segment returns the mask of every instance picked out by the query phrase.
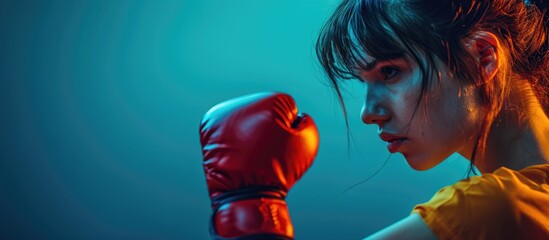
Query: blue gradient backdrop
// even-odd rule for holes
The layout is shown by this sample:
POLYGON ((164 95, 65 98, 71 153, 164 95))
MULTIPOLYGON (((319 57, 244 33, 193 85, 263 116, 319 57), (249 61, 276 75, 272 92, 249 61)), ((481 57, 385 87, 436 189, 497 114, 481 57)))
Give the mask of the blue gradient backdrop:
POLYGON ((317 159, 311 169, 292 190, 288 198, 297 239, 359 239, 407 215, 415 204, 428 200, 436 190, 463 177, 468 164, 455 155, 431 171, 417 172, 410 170, 400 155, 394 155, 380 173, 369 181, 342 195, 344 189, 369 176, 381 166, 388 154, 384 144, 377 138, 375 127, 361 125, 359 116, 362 87, 349 85, 346 94, 354 140, 348 155, 343 117, 333 92, 327 85, 316 63, 313 47, 318 31, 337 1, 329 0, 244 0, 146 1, 130 0, 108 1, 18 1, 2 0, 0 4, 0 100, 1 107, 0 239, 208 239, 209 202, 201 164, 201 153, 198 140, 198 126, 201 116, 213 105, 228 98, 260 91, 282 91, 294 95, 301 110, 314 117, 320 129, 321 145, 317 159))

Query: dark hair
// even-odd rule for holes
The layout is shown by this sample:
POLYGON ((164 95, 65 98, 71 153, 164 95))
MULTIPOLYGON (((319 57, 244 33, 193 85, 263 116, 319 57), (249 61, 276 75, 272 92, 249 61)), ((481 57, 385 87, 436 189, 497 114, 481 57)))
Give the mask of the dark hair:
POLYGON ((439 1, 423 0, 343 0, 321 30, 316 47, 317 56, 330 81, 331 86, 335 89, 343 110, 348 131, 347 113, 338 80, 358 78, 353 69, 364 68, 367 63, 361 53, 364 52, 378 60, 385 60, 406 56, 417 63, 422 77, 421 91, 416 104, 416 110, 428 89, 434 76, 440 81, 439 71, 434 60, 439 59, 445 63, 451 73, 464 84, 475 84, 479 86, 475 93, 481 105, 485 110, 486 116, 481 126, 482 130, 472 154, 469 172, 473 169, 474 160, 478 150, 482 159, 485 153, 486 141, 490 127, 497 114, 501 109, 503 100, 507 93, 507 82, 519 78, 528 79, 545 111, 549 114, 549 77, 546 69, 549 65, 548 58, 548 39, 547 20, 544 16, 547 7, 539 8, 531 3, 514 0, 465 0, 459 1, 443 0, 439 1), (466 51, 462 40, 479 30, 491 32, 496 35, 503 46, 500 53, 507 57, 494 84, 482 84, 481 72, 473 57, 466 51))

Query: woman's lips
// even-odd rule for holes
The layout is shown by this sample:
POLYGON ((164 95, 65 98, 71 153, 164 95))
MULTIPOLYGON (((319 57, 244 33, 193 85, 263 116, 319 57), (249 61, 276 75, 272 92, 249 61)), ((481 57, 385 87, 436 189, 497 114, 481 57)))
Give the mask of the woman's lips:
POLYGON ((408 138, 404 135, 394 134, 389 132, 381 131, 379 135, 380 137, 383 141, 387 142, 387 146, 388 150, 392 153, 397 152, 400 147, 407 142, 408 142, 408 138))
POLYGON ((397 152, 400 147, 408 141, 408 139, 406 138, 397 138, 399 139, 395 139, 388 141, 387 142, 387 148, 389 152, 393 153, 397 152))

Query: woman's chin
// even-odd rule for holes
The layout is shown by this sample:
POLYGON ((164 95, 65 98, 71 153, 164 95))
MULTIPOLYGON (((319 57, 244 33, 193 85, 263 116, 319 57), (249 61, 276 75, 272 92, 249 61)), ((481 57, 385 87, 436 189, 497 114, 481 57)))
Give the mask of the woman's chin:
POLYGON ((413 156, 408 154, 403 153, 404 158, 405 158, 408 165, 413 169, 417 171, 423 171, 431 169, 437 165, 442 162, 442 160, 421 158, 417 156, 413 156))

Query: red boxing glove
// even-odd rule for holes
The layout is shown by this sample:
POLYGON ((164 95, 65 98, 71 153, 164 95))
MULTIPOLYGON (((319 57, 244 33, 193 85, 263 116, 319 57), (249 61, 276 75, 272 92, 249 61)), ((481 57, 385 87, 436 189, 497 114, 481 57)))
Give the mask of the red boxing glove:
POLYGON ((216 239, 294 239, 293 228, 286 203, 284 199, 289 190, 311 165, 317 152, 319 142, 318 131, 311 117, 305 114, 298 114, 294 100, 289 95, 280 93, 258 93, 229 100, 213 107, 203 117, 200 128, 200 137, 204 159, 203 165, 213 210, 210 228, 212 236, 216 239))

